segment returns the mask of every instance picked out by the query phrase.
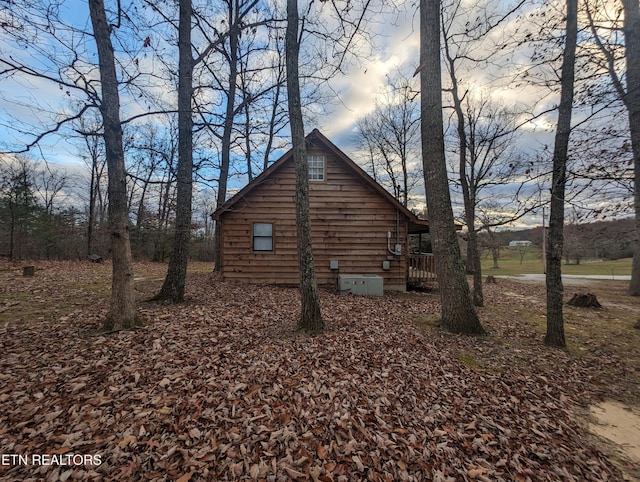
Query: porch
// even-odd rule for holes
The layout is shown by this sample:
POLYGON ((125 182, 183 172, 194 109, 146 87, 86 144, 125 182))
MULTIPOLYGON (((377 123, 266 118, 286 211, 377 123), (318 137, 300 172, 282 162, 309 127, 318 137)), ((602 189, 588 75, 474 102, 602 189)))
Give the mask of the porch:
POLYGON ((422 254, 409 254, 408 261, 407 286, 418 286, 429 283, 437 283, 437 278, 435 270, 435 262, 433 254, 429 253, 422 254))

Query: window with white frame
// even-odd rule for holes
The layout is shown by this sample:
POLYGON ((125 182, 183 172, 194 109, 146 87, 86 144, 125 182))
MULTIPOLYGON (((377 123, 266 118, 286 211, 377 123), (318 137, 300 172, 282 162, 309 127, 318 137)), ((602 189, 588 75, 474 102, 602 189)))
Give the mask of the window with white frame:
POLYGON ((325 159, 323 155, 307 155, 308 163, 308 171, 309 175, 308 179, 311 181, 325 181, 325 159))
POLYGON ((273 251, 273 223, 253 223, 253 251, 273 251))

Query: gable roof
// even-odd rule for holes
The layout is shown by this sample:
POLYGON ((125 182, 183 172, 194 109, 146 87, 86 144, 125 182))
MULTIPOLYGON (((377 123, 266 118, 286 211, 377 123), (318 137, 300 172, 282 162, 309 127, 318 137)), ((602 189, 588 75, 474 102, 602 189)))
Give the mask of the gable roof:
MULTIPOLYGON (((357 176, 406 217, 409 222, 409 233, 425 233, 429 231, 429 224, 427 220, 421 220, 394 197, 342 151, 318 130, 315 129, 305 137, 307 144, 314 144, 328 151, 346 166, 357 176)), ((224 213, 232 210, 234 205, 261 184, 284 164, 293 158, 293 149, 291 149, 217 209, 210 216, 217 221, 224 213)))

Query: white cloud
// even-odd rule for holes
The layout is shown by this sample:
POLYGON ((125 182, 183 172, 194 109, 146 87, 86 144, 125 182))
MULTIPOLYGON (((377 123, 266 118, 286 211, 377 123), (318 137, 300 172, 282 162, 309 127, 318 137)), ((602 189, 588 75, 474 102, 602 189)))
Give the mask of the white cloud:
POLYGON ((411 75, 419 63, 419 34, 413 27, 413 13, 409 11, 398 14, 394 23, 379 23, 367 25, 374 31, 370 32, 376 43, 373 55, 368 58, 361 58, 358 66, 351 69, 344 75, 332 79, 331 86, 339 94, 339 102, 332 115, 319 125, 320 129, 331 138, 346 138, 353 130, 354 125, 357 119, 371 112, 374 107, 374 101, 382 95, 388 75, 400 70, 411 75))

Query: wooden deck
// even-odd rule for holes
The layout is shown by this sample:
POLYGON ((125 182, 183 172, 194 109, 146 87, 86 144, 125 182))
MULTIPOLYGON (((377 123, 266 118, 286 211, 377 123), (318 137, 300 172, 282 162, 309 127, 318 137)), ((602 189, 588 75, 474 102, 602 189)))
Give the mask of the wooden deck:
POLYGON ((435 262, 433 254, 409 254, 408 264, 407 283, 409 285, 418 285, 424 283, 437 283, 437 278, 435 270, 435 262))

